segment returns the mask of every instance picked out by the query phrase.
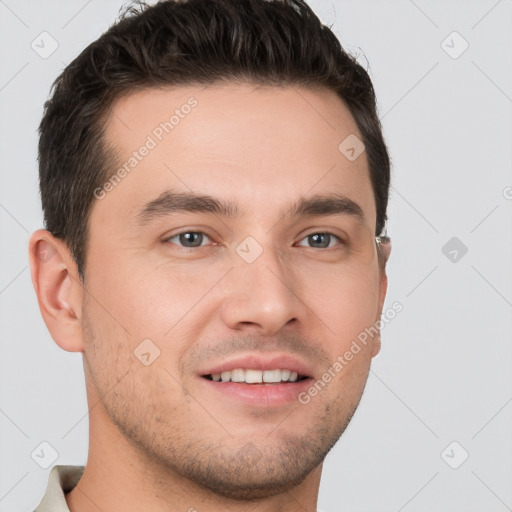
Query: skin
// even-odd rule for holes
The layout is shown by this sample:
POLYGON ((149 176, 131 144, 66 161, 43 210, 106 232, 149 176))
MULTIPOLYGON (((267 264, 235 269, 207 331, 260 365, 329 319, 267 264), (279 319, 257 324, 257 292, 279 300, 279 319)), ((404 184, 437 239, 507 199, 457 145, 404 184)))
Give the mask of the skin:
POLYGON ((361 398, 372 359, 380 350, 380 336, 375 336, 306 406, 296 400, 278 407, 259 407, 209 390, 197 372, 228 357, 250 353, 290 353, 308 365, 316 380, 347 350, 359 333, 379 320, 388 286, 384 267, 379 264, 375 240, 376 210, 365 152, 351 162, 337 148, 350 133, 360 136, 351 112, 333 92, 288 87, 273 88, 235 83, 139 91, 121 98, 113 106, 105 137, 117 150, 121 166, 162 120, 193 96, 199 104, 102 200, 95 199, 90 217, 84 286, 66 245, 43 229, 33 233, 30 242, 31 273, 42 314, 55 342, 64 350, 83 353, 90 423, 89 456, 81 481, 66 497, 71 512, 112 511, 315 511, 324 457, 344 431, 361 398), (168 189, 208 194, 236 203, 244 216, 234 219, 203 212, 166 214, 140 227, 135 215, 147 203, 168 189), (362 223, 350 215, 287 218, 284 214, 299 197, 336 191, 358 203, 366 216, 362 223), (241 258, 235 248, 249 235, 264 249, 251 265, 241 258), (133 352, 147 338, 161 351, 159 357, 146 367, 133 352), (186 248, 176 233, 205 232, 201 247, 186 248), (327 232, 339 236, 343 243, 332 237, 329 248, 319 248, 307 235, 327 232))

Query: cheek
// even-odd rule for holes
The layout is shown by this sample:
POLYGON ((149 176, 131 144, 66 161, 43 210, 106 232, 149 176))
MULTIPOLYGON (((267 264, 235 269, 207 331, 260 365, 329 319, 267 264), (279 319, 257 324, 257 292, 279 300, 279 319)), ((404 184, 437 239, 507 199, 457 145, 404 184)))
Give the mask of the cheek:
POLYGON ((129 332, 134 341, 153 337, 163 337, 193 305, 196 295, 194 291, 199 285, 199 279, 187 283, 186 274, 178 269, 163 273, 155 265, 139 264, 137 258, 128 259, 120 257, 114 258, 106 254, 100 259, 98 254, 91 254, 88 270, 90 277, 87 288, 103 309, 107 322, 114 322, 119 327, 129 332))
POLYGON ((111 348, 93 347, 95 351, 102 353, 97 356, 106 361, 116 362, 119 368, 146 369, 137 357, 149 359, 152 368, 161 368, 161 377, 167 382, 166 386, 174 386, 175 382, 170 375, 177 377, 180 373, 179 363, 190 347, 190 342, 199 339, 202 325, 195 315, 203 310, 208 301, 200 302, 205 293, 223 274, 219 274, 193 271, 177 267, 171 268, 162 266, 137 264, 137 260, 127 262, 119 258, 115 264, 103 260, 102 265, 90 266, 92 278, 89 287, 91 294, 96 300, 92 300, 91 313, 95 328, 102 339, 106 340, 111 348), (118 353, 111 353, 115 346, 118 353))
MULTIPOLYGON (((316 275, 316 286, 314 280, 308 281, 308 304, 322 323, 322 330, 325 334, 321 341, 329 356, 329 362, 323 369, 323 375, 319 378, 327 384, 318 383, 310 391, 312 396, 321 395, 322 399, 317 402, 315 407, 322 408, 324 403, 331 403, 332 410, 344 416, 355 409, 361 397, 367 379, 373 352, 373 336, 368 334, 369 330, 375 323, 378 310, 378 274, 373 271, 371 267, 347 270, 343 272, 329 272, 329 276, 316 275)), ((311 338, 316 338, 320 332, 319 327, 311 327, 311 338)))
POLYGON ((338 349, 342 349, 367 328, 375 323, 378 312, 378 274, 372 266, 356 267, 325 270, 325 275, 318 271, 310 278, 306 280, 306 291, 307 302, 320 320, 325 323, 332 335, 337 341, 338 349))

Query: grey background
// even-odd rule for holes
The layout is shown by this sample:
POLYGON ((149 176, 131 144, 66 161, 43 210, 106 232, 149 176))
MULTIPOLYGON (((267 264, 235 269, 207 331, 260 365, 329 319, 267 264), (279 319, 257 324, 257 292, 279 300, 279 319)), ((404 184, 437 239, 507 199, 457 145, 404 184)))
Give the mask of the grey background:
MULTIPOLYGON (((341 41, 366 66, 366 56, 377 93, 385 135, 394 163, 388 230, 393 242, 386 309, 398 300, 404 309, 383 330, 383 349, 374 362, 363 400, 347 431, 325 461, 318 507, 325 511, 430 511, 500 512, 512 509, 512 385, 511 381, 512 287, 512 151, 512 2, 503 0, 455 1, 398 0, 382 1, 317 0, 309 2, 324 22, 331 25, 341 41), (454 236, 457 246, 443 247, 454 236), (464 39, 470 47, 454 59, 464 47, 464 39), (455 470, 462 460, 466 451, 470 457, 455 470), (468 249, 462 256, 461 243, 468 249)), ((0 512, 33 510, 43 496, 50 468, 42 469, 30 455, 45 441, 59 454, 53 464, 85 464, 88 444, 88 417, 81 354, 63 352, 50 337, 40 315, 27 264, 28 235, 43 224, 37 188, 36 131, 51 82, 65 65, 114 21, 123 2, 116 0, 28 1, 0 0, 1 73, 0 78, 0 161, 2 166, 0 196, 0 429, 1 435, 0 512), (30 47, 46 30, 59 45, 53 54, 44 59, 30 47)), ((52 450, 43 445, 47 457, 52 450)))

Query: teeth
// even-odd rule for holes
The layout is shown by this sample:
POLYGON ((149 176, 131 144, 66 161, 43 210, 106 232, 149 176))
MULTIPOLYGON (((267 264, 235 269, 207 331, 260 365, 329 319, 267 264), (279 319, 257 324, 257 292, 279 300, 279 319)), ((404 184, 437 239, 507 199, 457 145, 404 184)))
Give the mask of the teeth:
POLYGON ((281 380, 281 372, 278 368, 277 370, 269 370, 263 371, 263 382, 269 383, 280 382, 281 380))
POLYGON ((245 370, 245 378, 244 379, 246 383, 261 383, 262 381, 263 371, 259 370, 255 370, 247 369, 249 370, 245 370))
POLYGON ((232 371, 226 373, 231 373, 231 381, 234 382, 244 382, 246 377, 245 375, 245 371, 242 369, 236 369, 232 371))
POLYGON ((233 382, 243 382, 251 384, 256 383, 269 383, 290 382, 294 382, 298 380, 298 373, 295 371, 291 371, 288 369, 261 370, 249 369, 235 369, 231 371, 225 371, 211 375, 212 381, 233 382))

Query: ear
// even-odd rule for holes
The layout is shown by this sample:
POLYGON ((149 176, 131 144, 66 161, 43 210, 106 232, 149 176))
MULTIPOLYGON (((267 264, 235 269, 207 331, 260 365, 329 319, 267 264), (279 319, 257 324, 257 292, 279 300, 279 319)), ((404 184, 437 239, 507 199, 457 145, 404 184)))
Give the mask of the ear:
POLYGON ((37 297, 41 313, 45 323, 53 339, 62 349, 72 352, 83 352, 81 321, 81 308, 84 290, 78 274, 76 265, 66 244, 61 240, 53 236, 49 231, 41 229, 36 231, 31 235, 29 243, 29 257, 32 281, 37 297))
MULTIPOLYGON (((391 239, 387 237, 377 246, 379 267, 379 293, 378 314, 375 322, 380 321, 387 290, 388 281, 386 271, 386 264, 389 258, 391 250, 391 239)), ((373 348, 372 357, 376 356, 379 352, 381 347, 381 339, 380 328, 379 333, 373 340, 373 348)))

